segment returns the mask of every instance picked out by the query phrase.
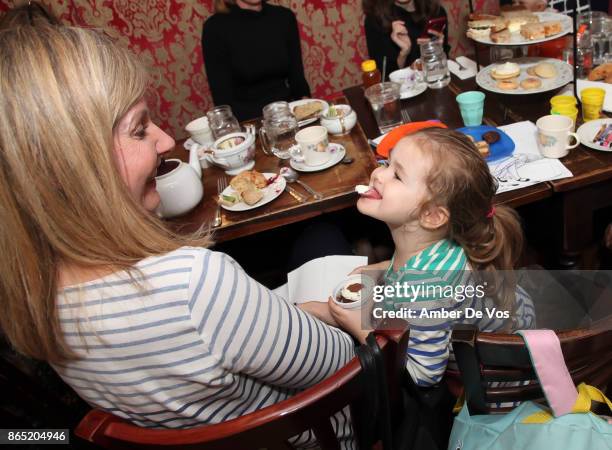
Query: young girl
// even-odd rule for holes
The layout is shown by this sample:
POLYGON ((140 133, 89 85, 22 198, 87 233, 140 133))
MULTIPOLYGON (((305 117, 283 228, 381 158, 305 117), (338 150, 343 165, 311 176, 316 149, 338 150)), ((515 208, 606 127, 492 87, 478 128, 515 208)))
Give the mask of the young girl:
MULTIPOLYGON (((461 133, 444 129, 442 124, 428 123, 430 127, 405 137, 406 132, 414 128, 415 124, 404 125, 391 133, 379 144, 379 153, 390 153, 388 167, 381 167, 372 172, 369 190, 356 203, 360 212, 383 221, 388 225, 396 248, 392 260, 355 269, 370 275, 377 271, 384 271, 385 286, 441 287, 440 291, 418 293, 410 297, 399 291, 385 295, 385 309, 398 311, 407 307, 416 311, 462 311, 461 317, 418 317, 410 320, 410 340, 408 352, 407 369, 415 383, 422 386, 433 385, 441 380, 449 360, 451 331, 456 323, 476 323, 482 331, 490 331, 532 328, 535 320, 533 305, 525 292, 516 286, 504 270, 512 271, 523 244, 522 232, 516 213, 508 207, 493 206, 496 184, 485 162, 471 141, 461 133), (504 280, 492 294, 488 288, 485 297, 474 292, 470 299, 466 286, 478 287, 474 272, 500 276, 504 280), (464 315, 468 309, 483 312, 483 317, 464 315), (486 308, 502 312, 501 317, 486 315, 486 308), (441 289, 452 289, 453 296, 440 296, 441 289)), ((334 321, 363 342, 369 331, 362 326, 362 312, 342 308, 329 301, 329 311, 334 321)))

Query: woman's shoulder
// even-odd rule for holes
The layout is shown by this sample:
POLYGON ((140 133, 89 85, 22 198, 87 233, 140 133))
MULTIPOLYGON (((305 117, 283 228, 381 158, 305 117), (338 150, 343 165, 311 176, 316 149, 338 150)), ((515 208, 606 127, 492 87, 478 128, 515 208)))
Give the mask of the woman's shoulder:
POLYGON ((294 12, 289 8, 282 6, 278 5, 274 5, 266 3, 265 5, 266 11, 269 14, 285 18, 295 18, 296 16, 294 12))
POLYGON ((231 13, 215 13, 209 17, 204 21, 203 28, 203 32, 211 33, 212 32, 217 32, 221 33, 227 30, 227 26, 235 19, 231 13))

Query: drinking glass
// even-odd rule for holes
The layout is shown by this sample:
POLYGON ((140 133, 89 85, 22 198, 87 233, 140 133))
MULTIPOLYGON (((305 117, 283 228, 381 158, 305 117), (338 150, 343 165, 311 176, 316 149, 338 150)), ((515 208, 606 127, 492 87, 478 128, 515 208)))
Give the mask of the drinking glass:
POLYGON ((274 114, 270 113, 262 121, 263 126, 259 131, 263 151, 267 154, 271 153, 281 159, 289 159, 291 156, 291 148, 296 145, 295 139, 295 135, 299 129, 297 120, 288 109, 278 111, 274 114))
POLYGON ((422 61, 425 80, 429 88, 438 89, 447 86, 451 80, 447 62, 447 58, 440 40, 430 40, 420 44, 421 61, 422 61))
POLYGON ((276 101, 265 106, 262 111, 264 120, 278 114, 290 115, 291 111, 288 102, 284 101, 276 101))
POLYGON ((234 116, 230 106, 228 105, 219 105, 208 111, 206 115, 209 121, 211 131, 215 140, 219 139, 221 137, 231 133, 243 131, 238 121, 234 116))
POLYGON ((401 85, 393 82, 378 83, 370 87, 365 90, 365 95, 370 103, 377 123, 381 133, 385 133, 396 126, 402 123, 400 99, 400 95, 401 85))

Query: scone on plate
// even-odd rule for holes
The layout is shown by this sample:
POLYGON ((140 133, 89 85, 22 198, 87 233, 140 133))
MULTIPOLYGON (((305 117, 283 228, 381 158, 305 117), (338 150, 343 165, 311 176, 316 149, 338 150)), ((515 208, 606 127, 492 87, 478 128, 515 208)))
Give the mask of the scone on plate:
POLYGON ((520 82, 521 89, 522 88, 526 90, 537 89, 541 87, 542 83, 540 79, 536 78, 527 78, 525 79, 520 82))
POLYGON ((490 70, 490 74, 493 79, 498 80, 504 80, 514 78, 520 75, 521 70, 518 64, 511 62, 507 62, 502 64, 501 64, 494 67, 490 70))
POLYGON ((252 184, 256 187, 261 189, 267 186, 267 181, 265 177, 258 171, 253 170, 251 171, 244 171, 237 175, 231 179, 230 184, 235 190, 240 192, 247 189, 249 184, 252 184))
POLYGON ((253 205, 260 201, 263 198, 264 194, 262 190, 255 188, 251 188, 241 193, 241 196, 244 202, 249 205, 253 205))
POLYGON ((557 77, 557 71, 554 65, 550 63, 541 63, 535 66, 534 71, 536 75, 542 78, 546 78, 548 79, 557 77))
POLYGON ((519 87, 519 83, 518 82, 515 78, 510 78, 512 79, 508 79, 498 80, 496 84, 499 89, 504 90, 514 90, 518 88, 519 87))

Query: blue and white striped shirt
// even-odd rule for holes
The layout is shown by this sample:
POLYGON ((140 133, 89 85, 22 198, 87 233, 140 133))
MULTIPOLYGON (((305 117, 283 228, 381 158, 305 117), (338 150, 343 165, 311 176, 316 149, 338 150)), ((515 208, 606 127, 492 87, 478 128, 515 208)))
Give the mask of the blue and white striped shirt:
MULTIPOLYGON (((237 263, 227 255, 205 249, 184 247, 165 255, 148 258, 137 264, 137 283, 125 272, 117 272, 102 278, 64 289, 58 295, 58 314, 66 341, 81 358, 54 366, 61 377, 92 405, 146 427, 183 428, 226 421, 279 402, 333 374, 354 356, 353 341, 347 334, 323 323, 291 305, 249 277, 237 263)), ((350 425, 345 412, 333 417, 333 423, 345 446, 352 446, 350 425)), ((294 444, 299 445, 312 441, 310 433, 304 433, 294 444)))

